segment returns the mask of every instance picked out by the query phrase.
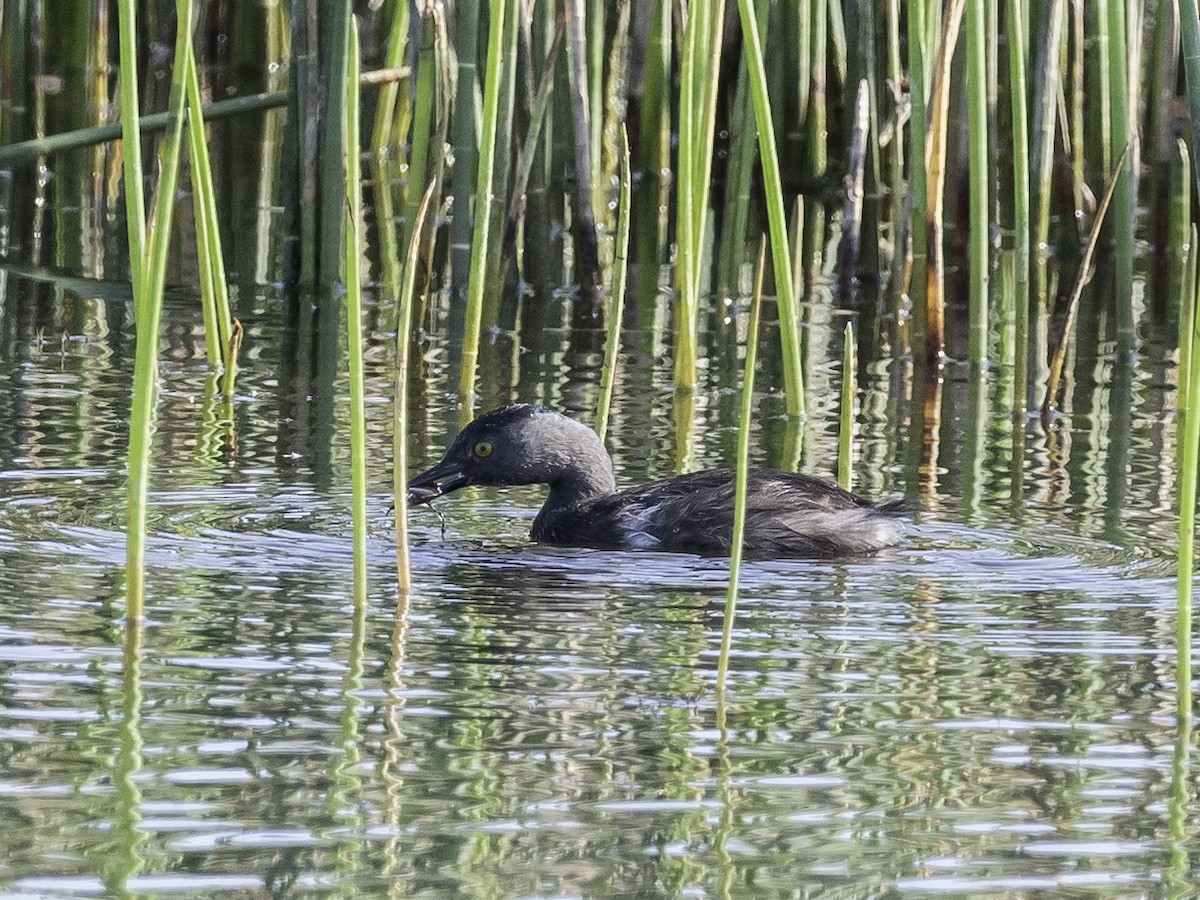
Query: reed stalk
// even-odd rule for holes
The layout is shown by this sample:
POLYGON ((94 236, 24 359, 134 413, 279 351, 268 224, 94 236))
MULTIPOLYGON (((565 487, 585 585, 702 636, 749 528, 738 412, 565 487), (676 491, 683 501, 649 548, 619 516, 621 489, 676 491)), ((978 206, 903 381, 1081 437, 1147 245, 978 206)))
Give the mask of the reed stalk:
POLYGON ((755 373, 766 251, 765 235, 760 241, 742 381, 741 414, 739 422, 733 522, 730 549, 729 578, 724 609, 722 634, 717 673, 717 691, 724 692, 732 643, 732 631, 735 616, 744 540, 749 473, 750 469, 749 452, 755 373))
POLYGON ((594 304, 598 300, 599 278, 599 255, 594 204, 595 198, 593 177, 592 136, 590 121, 589 81, 587 69, 587 44, 584 0, 566 0, 566 18, 569 95, 572 114, 576 190, 574 212, 578 229, 578 255, 576 271, 583 296, 594 304))
POLYGON ((1030 197, 1026 62, 1026 31, 1025 0, 1010 0, 1006 12, 1006 34, 1009 52, 1009 89, 1011 97, 1014 235, 1015 350, 1013 403, 1015 412, 1023 411, 1027 402, 1030 257, 1030 197))
POLYGON ((482 306, 486 285, 486 265, 493 192, 493 179, 496 150, 497 119, 500 88, 499 67, 507 0, 491 0, 487 62, 482 125, 476 192, 475 221, 471 247, 470 268, 463 338, 459 390, 459 398, 465 421, 473 416, 474 392, 481 326, 482 306))
POLYGON ((692 181, 695 173, 694 162, 698 127, 695 121, 697 85, 698 77, 696 73, 699 38, 698 34, 702 17, 696 10, 705 8, 703 3, 689 5, 680 66, 680 86, 676 196, 677 205, 676 224, 676 284, 678 295, 674 332, 675 340, 674 379, 677 389, 693 387, 696 377, 698 304, 692 287, 699 264, 694 258, 696 250, 694 204, 697 197, 692 181))
MULTIPOLYGON (((144 243, 130 248, 130 255, 142 254, 141 280, 134 283, 137 334, 135 353, 135 367, 128 442, 126 584, 129 618, 140 617, 145 575, 145 541, 148 516, 148 492, 155 409, 157 404, 158 346, 166 265, 176 194, 186 96, 186 74, 191 52, 192 0, 177 0, 177 31, 168 106, 173 121, 159 150, 159 177, 154 215, 142 232, 135 230, 135 237, 143 237, 144 243)), ((128 17, 129 33, 122 26, 121 63, 136 69, 134 11, 124 10, 121 18, 128 17)), ((136 120, 137 107, 123 104, 121 116, 136 120)), ((136 130, 132 121, 126 121, 125 133, 136 130)))
POLYGON ((118 35, 120 51, 119 82, 121 101, 121 121, 119 133, 123 144, 123 172, 129 252, 129 265, 135 303, 139 303, 144 296, 144 270, 146 243, 146 221, 141 141, 140 136, 137 52, 136 0, 122 0, 118 4, 118 35))
MULTIPOLYGON (((718 290, 725 296, 735 295, 745 249, 746 237, 751 206, 751 182, 753 177, 757 136, 750 92, 746 50, 743 46, 731 113, 730 130, 732 143, 726 173, 726 184, 722 222, 722 247, 718 275, 718 290)), ((769 27, 770 0, 756 0, 756 11, 762 30, 762 37, 765 42, 769 27)), ((802 7, 799 14, 803 21, 808 22, 807 7, 802 7)), ((807 94, 807 79, 799 86, 803 94, 807 94)), ((806 23, 801 33, 808 34, 806 23)))
POLYGON ((1040 36, 1035 86, 1031 166, 1036 186, 1036 200, 1033 245, 1036 249, 1036 297, 1040 316, 1044 315, 1048 304, 1048 267, 1051 188, 1059 79, 1058 59, 1060 50, 1065 9, 1064 0, 1048 0, 1041 5, 1043 20, 1037 32, 1040 36))
MULTIPOLYGON (((383 64, 385 68, 396 69, 400 67, 407 53, 412 0, 395 0, 392 6, 391 18, 383 64)), ((393 127, 400 86, 399 82, 390 82, 382 87, 377 97, 371 142, 371 148, 376 153, 383 153, 388 146, 393 127)))
POLYGON ((614 263, 612 267, 611 300, 608 322, 604 362, 601 376, 600 395, 597 406, 595 429, 602 443, 606 438, 609 414, 612 399, 628 275, 628 262, 632 180, 628 137, 624 124, 621 131, 620 192, 615 240, 614 263))
MULTIPOLYGON (((493 201, 485 270, 492 273, 500 273, 505 227, 508 220, 507 203, 511 180, 511 172, 515 151, 514 131, 516 103, 517 68, 519 36, 521 31, 520 14, 521 0, 514 0, 505 21, 505 33, 501 53, 501 83, 497 121, 495 173, 493 179, 493 198, 501 198, 499 204, 493 201)), ((504 278, 497 277, 490 280, 490 288, 484 295, 489 302, 488 311, 494 309, 505 286, 504 278)))
MULTIPOLYGON (((590 177, 594 190, 599 187, 602 134, 604 115, 604 55, 606 20, 604 0, 587 0, 586 10, 587 92, 590 157, 592 164, 590 177)), ((602 208, 599 192, 593 194, 593 209, 602 208)))
POLYGON ((360 55, 357 17, 351 17, 348 34, 346 78, 343 85, 344 95, 342 133, 345 155, 344 190, 349 204, 344 220, 344 267, 346 282, 345 299, 349 368, 350 432, 350 451, 352 490, 351 506, 354 535, 354 577, 356 585, 365 585, 367 572, 366 542, 367 534, 367 466, 364 337, 360 263, 361 255, 360 225, 362 216, 360 144, 360 89, 358 76, 360 55))
MULTIPOLYGON (((888 93, 892 100, 891 113, 893 125, 889 156, 890 226, 894 252, 897 256, 901 256, 900 243, 903 226, 904 192, 903 173, 905 156, 902 117, 902 100, 901 87, 904 76, 900 45, 900 0, 886 0, 887 78, 889 85, 888 93)), ((892 283, 893 291, 898 299, 901 279, 894 279, 892 283)))
POLYGON ((971 0, 966 9, 967 76, 969 144, 970 240, 969 323, 969 359, 977 365, 986 360, 988 332, 988 291, 990 271, 990 231, 989 224, 991 167, 989 163, 988 120, 987 10, 985 0, 971 0))
POLYGON ((564 34, 563 21, 560 17, 554 37, 546 56, 545 67, 536 92, 530 114, 529 131, 524 142, 520 158, 522 165, 514 182, 508 208, 508 217, 505 234, 502 244, 501 261, 502 267, 506 267, 516 247, 518 229, 526 207, 526 197, 545 123, 554 84, 554 75, 564 34))
MULTIPOLYGON (((476 116, 475 91, 477 76, 478 31, 481 20, 481 0, 457 0, 453 7, 454 39, 453 45, 457 67, 451 138, 454 149, 453 201, 453 217, 450 224, 450 256, 453 275, 456 284, 464 270, 469 270, 472 251, 471 205, 472 187, 480 183, 477 175, 478 155, 485 145, 482 139, 476 140, 476 116)), ((485 196, 478 192, 474 195, 477 202, 485 196)), ((498 34, 495 39, 498 46, 501 38, 498 34)), ((489 35, 489 59, 492 40, 489 35)), ((493 13, 497 0, 492 0, 493 13)), ((488 73, 495 71, 489 64, 488 73)))
POLYGON ((349 3, 328 3, 328 15, 321 24, 322 44, 320 54, 322 110, 324 125, 320 127, 318 139, 316 208, 319 239, 317 252, 318 308, 327 310, 329 323, 337 320, 336 289, 341 274, 342 248, 346 225, 345 163, 344 124, 347 74, 349 63, 347 57, 351 15, 349 3))
MULTIPOLYGON (((1186 388, 1188 413, 1184 418, 1183 450, 1178 464, 1179 498, 1179 546, 1177 576, 1176 642, 1176 718, 1184 735, 1190 738, 1190 725, 1193 715, 1192 693, 1193 585, 1195 566, 1195 531, 1197 488, 1197 468, 1200 455, 1200 401, 1200 366, 1193 363, 1189 368, 1186 388)), ((1200 351, 1200 318, 1193 307, 1192 315, 1193 329, 1187 340, 1190 345, 1189 358, 1194 361, 1200 351)), ((1196 17, 1195 3, 1190 2, 1191 11, 1181 8, 1184 16, 1196 17)), ((1189 80, 1189 91, 1200 83, 1189 80)), ((1196 61, 1185 54, 1192 66, 1196 61)), ((1200 295, 1194 303, 1200 307, 1200 295)))
POLYGON ((1114 88, 1119 85, 1112 70, 1114 53, 1123 51, 1114 47, 1112 25, 1115 6, 1124 6, 1124 0, 1096 0, 1091 6, 1093 18, 1093 30, 1092 41, 1095 46, 1095 99, 1098 124, 1096 134, 1100 147, 1100 171, 1107 173, 1110 169, 1113 150, 1114 122, 1113 102, 1120 99, 1113 96, 1114 88))
POLYGON ((783 193, 763 57, 754 7, 750 0, 739 0, 739 10, 749 66, 769 227, 771 252, 776 286, 783 359, 786 410, 789 415, 802 416, 806 411, 806 399, 804 395, 804 377, 800 353, 799 311, 794 292, 783 193))
POLYGON ((400 594, 405 597, 411 592, 412 580, 408 533, 407 479, 408 464, 407 455, 409 351, 412 342, 413 310, 416 287, 416 275, 419 264, 425 220, 438 185, 431 181, 418 206, 407 251, 398 300, 396 351, 395 390, 393 410, 393 499, 395 514, 395 536, 397 560, 397 577, 400 594))
POLYGON ((926 275, 925 356, 931 362, 941 359, 944 346, 944 306, 943 212, 949 115, 950 71, 966 0, 952 0, 947 14, 936 59, 933 84, 931 91, 927 153, 929 174, 927 193, 928 266, 926 275))
POLYGON ((1168 265, 1166 290, 1175 297, 1179 319, 1178 405, 1182 416, 1188 408, 1186 386, 1189 382, 1191 335, 1194 327, 1192 295, 1196 288, 1191 282, 1188 259, 1195 257, 1197 249, 1191 242, 1192 223, 1191 214, 1191 186, 1190 155, 1185 140, 1177 138, 1177 151, 1171 162, 1169 181, 1171 202, 1169 208, 1167 261, 1168 265))
POLYGON ((824 176, 828 165, 827 128, 827 108, 829 0, 811 0, 811 85, 809 93, 808 126, 808 173, 811 178, 818 179, 824 176))
MULTIPOLYGON (((1133 351, 1136 339, 1133 303, 1133 247, 1135 216, 1132 158, 1137 153, 1123 153, 1123 177, 1116 179, 1112 222, 1115 244, 1114 288, 1115 292, 1118 352, 1129 353, 1133 351)), ((1107 0, 1109 43, 1109 72, 1112 98, 1110 143, 1114 153, 1137 139, 1131 127, 1130 109, 1136 109, 1136 97, 1132 95, 1129 75, 1126 39, 1126 0, 1107 0)))
MULTIPOLYGON (((1189 117, 1193 148, 1200 147, 1200 15, 1197 8, 1197 0, 1179 0, 1180 22, 1189 117)), ((1200 153, 1193 151, 1191 160, 1193 167, 1194 182, 1200 187, 1200 153)))
MULTIPOLYGON (((431 182, 428 176, 431 142, 436 112, 439 108, 437 98, 442 86, 439 76, 439 58, 438 23, 435 18, 438 8, 435 3, 433 10, 423 4, 420 14, 420 35, 417 54, 417 75, 411 139, 408 154, 408 187, 404 217, 398 240, 399 247, 408 247, 415 232, 413 227, 421 201, 417 194, 419 186, 431 182)), ((404 5, 408 0, 399 0, 404 5)))
POLYGON ((845 181, 846 193, 843 209, 841 257, 840 261, 842 292, 848 293, 856 282, 863 225, 865 168, 868 154, 868 139, 870 132, 870 117, 869 83, 865 78, 859 81, 852 119, 848 169, 845 181))
POLYGON ((1130 149, 1126 146, 1119 157, 1110 177, 1106 191, 1097 211, 1079 268, 1051 361, 1046 396, 1042 406, 1043 418, 1047 417, 1057 394, 1065 361, 1067 348, 1082 292, 1089 278, 1091 264, 1108 209, 1113 199, 1118 183, 1125 175, 1125 165, 1130 149))
POLYGON ((202 302, 206 336, 206 348, 209 364, 215 368, 222 367, 226 370, 223 389, 227 396, 233 392, 233 319, 230 308, 225 266, 216 211, 216 197, 204 126, 202 98, 194 55, 190 55, 187 73, 188 141, 193 191, 197 249, 202 302))
POLYGON ((846 490, 851 490, 853 481, 853 444, 855 421, 856 358, 854 340, 854 331, 852 323, 847 323, 844 333, 843 348, 840 417, 837 472, 839 485, 846 490))
MULTIPOLYGON (((924 309, 928 237, 927 225, 928 209, 926 154, 927 145, 926 124, 926 50, 924 20, 925 0, 909 0, 907 7, 907 46, 909 73, 910 117, 909 121, 910 135, 908 159, 910 213, 907 217, 912 264, 912 276, 908 282, 914 310, 924 309)), ((924 318, 917 315, 914 320, 919 332, 917 336, 923 344, 924 318)), ((894 277, 901 282, 902 266, 897 266, 894 277)), ((896 257, 902 261, 905 255, 899 245, 896 257)))

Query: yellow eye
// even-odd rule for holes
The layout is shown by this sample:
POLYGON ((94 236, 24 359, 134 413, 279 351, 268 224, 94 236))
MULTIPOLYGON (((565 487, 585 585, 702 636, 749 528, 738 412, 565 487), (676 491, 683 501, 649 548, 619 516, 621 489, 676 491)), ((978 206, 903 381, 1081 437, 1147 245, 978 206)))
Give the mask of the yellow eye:
POLYGON ((473 451, 476 457, 481 458, 487 458, 493 453, 493 445, 487 441, 479 441, 474 446, 473 451))

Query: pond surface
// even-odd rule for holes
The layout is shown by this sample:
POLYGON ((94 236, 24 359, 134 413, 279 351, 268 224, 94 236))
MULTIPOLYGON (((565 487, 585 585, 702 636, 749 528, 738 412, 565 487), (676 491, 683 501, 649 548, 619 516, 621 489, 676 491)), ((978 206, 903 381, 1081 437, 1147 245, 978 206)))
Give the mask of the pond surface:
MULTIPOLYGON (((323 399, 287 359, 271 294, 241 298, 248 339, 232 415, 212 396, 192 296, 173 297, 167 319, 153 492, 146 624, 139 632, 122 621, 124 460, 132 343, 127 299, 0 275, 5 330, 0 362, 0 887, 15 894, 388 894, 407 897, 622 897, 1185 896, 1200 853, 1178 799, 1197 784, 1174 778, 1173 363, 1151 336, 1135 367, 1080 349, 1071 412, 1047 434, 1030 419, 1014 491, 1011 420, 997 402, 1003 372, 977 384, 958 366, 948 368, 933 465, 912 465, 901 362, 864 359, 856 487, 871 496, 920 496, 906 545, 873 558, 841 562, 760 562, 745 566, 722 730, 714 688, 727 562, 719 559, 543 548, 526 541, 539 491, 465 491, 441 503, 446 532, 427 510, 413 513, 414 596, 398 605, 389 507, 390 337, 378 322, 368 355, 373 529, 369 595, 353 596, 343 384, 323 399)), ((670 361, 650 339, 628 335, 612 436, 621 483, 731 461, 737 423, 735 383, 716 370, 706 376, 690 441, 679 442, 671 416, 670 361)), ((483 409, 517 397, 548 402, 587 419, 594 403, 599 342, 551 327, 498 334, 484 356, 483 409)), ((450 350, 433 331, 423 350, 411 450, 414 468, 435 459, 456 427, 450 350)), ((816 362, 801 469, 830 476, 836 455, 837 365, 816 362)), ((778 396, 764 396, 755 443, 758 461, 779 464, 778 396)), ((543 301, 567 317, 569 299, 543 301)))

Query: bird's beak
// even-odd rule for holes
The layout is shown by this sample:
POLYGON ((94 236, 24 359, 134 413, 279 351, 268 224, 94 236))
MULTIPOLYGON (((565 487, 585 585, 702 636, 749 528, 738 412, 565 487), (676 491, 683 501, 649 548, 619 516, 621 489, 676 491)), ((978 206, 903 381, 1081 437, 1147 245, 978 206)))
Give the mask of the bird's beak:
POLYGON ((408 503, 416 505, 429 502, 436 498, 452 492, 471 483, 469 476, 463 473, 461 463, 444 459, 408 482, 407 491, 408 503))

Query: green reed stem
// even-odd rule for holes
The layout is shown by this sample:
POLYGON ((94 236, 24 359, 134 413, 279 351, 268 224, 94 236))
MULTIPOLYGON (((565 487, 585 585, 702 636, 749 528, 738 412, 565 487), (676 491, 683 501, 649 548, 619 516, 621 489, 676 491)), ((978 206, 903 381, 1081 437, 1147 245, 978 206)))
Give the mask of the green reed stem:
MULTIPOLYGON (((746 60, 746 51, 743 47, 730 118, 731 147, 726 173, 726 186, 723 212, 722 245, 718 275, 718 290, 725 296, 735 295, 745 248, 747 227, 751 204, 750 193, 754 167, 757 134, 754 124, 746 60)), ((768 0, 756 0, 756 11, 760 18, 765 39, 770 8, 768 0)), ((807 21, 807 12, 803 11, 801 16, 807 21)))
POLYGON ((946 15, 936 58, 930 104, 928 144, 929 174, 927 188, 927 227, 929 236, 925 299, 925 356, 930 362, 941 357, 944 347, 944 308, 943 213, 947 160, 951 66, 964 10, 965 0, 950 0, 951 5, 946 15))
MULTIPOLYGON (((476 139, 475 90, 477 75, 478 33, 481 16, 481 0, 459 0, 454 7, 454 48, 457 60, 456 89, 453 112, 452 139, 455 159, 453 173, 453 215, 450 225, 450 252, 452 271, 457 279, 465 268, 470 269, 471 201, 472 175, 478 187, 477 158, 485 142, 476 139)), ((501 38, 494 26, 490 27, 498 48, 501 38)), ((489 36, 489 61, 487 73, 492 74, 490 48, 493 41, 489 36)), ((476 192, 476 201, 482 200, 485 194, 476 192)), ((491 0, 493 9, 497 6, 496 0, 491 0)), ((488 77, 488 83, 498 80, 488 77)))
POLYGON ((599 280, 599 257, 595 210, 595 187, 592 175, 594 169, 590 118, 589 83, 587 68, 588 50, 587 46, 585 0, 566 0, 567 65, 576 181, 575 202, 573 213, 577 228, 576 272, 583 295, 593 303, 598 300, 599 280))
POLYGON ((824 176, 828 163, 827 127, 828 67, 828 46, 829 0, 811 0, 811 86, 807 119, 808 127, 808 175, 815 179, 824 176))
POLYGON ((493 195, 493 176, 495 167, 497 123, 500 88, 500 59, 507 0, 491 0, 483 115, 476 189, 475 219, 472 240, 459 388, 460 402, 466 414, 473 408, 483 300, 486 287, 486 263, 493 195))
POLYGON ((695 176, 695 157, 698 125, 695 120, 697 85, 698 34, 702 18, 695 7, 703 8, 704 4, 697 4, 690 9, 683 38, 683 49, 680 69, 679 130, 676 195, 677 205, 677 258, 676 283, 678 294, 675 322, 675 346, 674 379, 677 388, 692 387, 696 380, 698 303, 692 288, 695 282, 694 273, 700 265, 694 258, 696 247, 694 232, 695 220, 693 209, 697 191, 692 181, 695 176))
MULTIPOLYGON (((323 115, 328 118, 318 130, 317 183, 316 213, 319 238, 317 250, 317 279, 321 289, 318 299, 318 309, 324 308, 329 314, 328 322, 336 321, 335 291, 341 272, 346 210, 345 178, 344 109, 348 65, 347 57, 351 13, 349 4, 327 4, 328 13, 322 23, 323 40, 320 57, 320 76, 323 80, 323 115)), ((329 337, 336 339, 336 332, 329 337)))
POLYGON ((606 437, 610 407, 612 398, 628 276, 628 263, 632 181, 628 140, 626 129, 623 123, 621 128, 620 193, 615 241, 615 255, 612 270, 611 301, 604 361, 601 378, 600 393, 597 408, 595 429, 602 443, 606 437))
POLYGON ((1059 71, 1059 58, 1065 9, 1064 0, 1049 0, 1042 6, 1044 19, 1038 31, 1040 38, 1035 85, 1033 124, 1034 128, 1031 152, 1032 168, 1037 188, 1034 228, 1034 245, 1037 249, 1036 262, 1036 297, 1040 314, 1048 304, 1048 251, 1055 128, 1056 124, 1059 71))
POLYGON ((1065 315, 1062 320, 1061 329, 1056 341, 1051 361, 1046 395, 1043 405, 1043 417, 1047 414, 1057 394, 1066 356, 1067 347, 1073 327, 1080 299, 1090 273, 1091 263, 1107 213, 1119 183, 1125 176, 1125 165, 1130 149, 1127 145, 1123 150, 1110 177, 1103 199, 1098 207, 1079 267, 1065 315))
POLYGON ((844 331, 840 417, 837 472, 839 485, 847 490, 851 490, 853 478, 853 443, 855 420, 856 361, 853 324, 848 322, 844 331))
POLYGON ((989 190, 991 173, 988 156, 988 79, 986 29, 988 14, 983 0, 973 0, 967 4, 966 16, 969 124, 970 256, 969 313, 969 359, 975 363, 983 362, 987 355, 988 323, 988 291, 990 268, 989 190))
MULTIPOLYGON (((1133 351, 1136 339, 1133 304, 1133 252, 1135 213, 1133 206, 1133 187, 1132 154, 1126 154, 1123 175, 1117 182, 1113 199, 1113 231, 1116 245, 1114 279, 1116 306, 1116 327, 1119 352, 1126 353, 1133 351)), ((1130 95, 1126 34, 1126 0, 1108 0, 1109 26, 1109 69, 1112 90, 1111 145, 1115 153, 1137 138, 1131 128, 1130 109, 1135 108, 1136 98, 1130 95)))
POLYGON ((118 25, 120 54, 119 81, 121 102, 120 107, 121 121, 119 133, 123 142, 123 171, 129 251, 129 263, 135 303, 140 303, 144 295, 144 265, 146 257, 146 220, 139 118, 139 103, 137 53, 136 0, 122 0, 118 4, 118 25))
POLYGON ((553 90, 555 70, 564 35, 563 19, 559 19, 558 26, 546 56, 545 67, 536 92, 530 115, 529 131, 524 142, 521 155, 521 167, 514 183, 508 210, 508 217, 502 260, 505 266, 516 242, 517 227, 525 209, 525 200, 535 163, 538 158, 538 148, 545 123, 553 90))
POLYGON ((739 423, 733 522, 730 549, 729 578, 724 609, 722 634, 717 673, 717 688, 720 693, 724 691, 732 643, 732 632, 736 609, 741 562, 743 555, 749 473, 750 469, 749 450, 753 408, 753 397, 766 251, 766 241, 764 236, 760 242, 743 373, 741 412, 739 423))
POLYGON ((1197 248, 1190 244, 1192 228, 1190 155, 1185 140, 1177 138, 1177 152, 1171 162, 1169 181, 1170 191, 1167 252, 1168 256, 1167 290, 1177 297, 1179 325, 1178 403, 1181 413, 1188 408, 1186 387, 1189 383, 1191 336, 1194 326, 1193 320, 1194 305, 1191 301, 1195 288, 1191 283, 1188 257, 1196 254, 1197 248))
MULTIPOLYGON (((1185 69, 1186 89, 1193 148, 1200 147, 1200 14, 1197 7, 1197 0, 1179 0, 1181 39, 1185 69)), ((1191 161, 1194 168, 1195 183, 1200 187, 1200 152, 1193 152, 1191 161)))
POLYGON ((1115 6, 1124 7, 1124 0, 1096 0, 1092 9, 1094 20, 1094 31, 1092 38, 1095 45, 1096 93, 1097 114, 1099 119, 1097 130, 1101 153, 1100 163, 1102 172, 1110 170, 1113 150, 1112 140, 1114 133, 1113 94, 1115 74, 1112 70, 1113 52, 1112 20, 1115 6))
MULTIPOLYGON (((148 490, 158 373, 158 343, 167 257, 178 175, 185 102, 185 75, 191 50, 192 0, 177 0, 177 32, 168 107, 174 120, 159 150, 159 178, 154 216, 145 229, 146 254, 141 282, 134 282, 137 332, 134 380, 128 444, 128 495, 126 573, 127 615, 132 619, 140 616, 144 588, 148 490)), ((133 65, 133 45, 122 42, 122 59, 133 65)), ((137 113, 136 107, 122 107, 122 115, 133 119, 137 113)))
MULTIPOLYGON (((400 66, 407 52, 410 21, 410 10, 411 0, 396 0, 393 7, 384 60, 384 67, 394 69, 400 66)), ((400 86, 399 82, 390 82, 382 87, 377 97, 371 145, 372 151, 379 153, 387 147, 393 124, 400 86)))
MULTIPOLYGON (((1184 419, 1183 453, 1179 463, 1179 549, 1177 579, 1176 664, 1177 703, 1176 714, 1178 719, 1190 721, 1193 714, 1191 698, 1192 672, 1191 663, 1195 529, 1197 486, 1197 467, 1200 454, 1200 387, 1200 365, 1194 364, 1200 347, 1200 319, 1194 308, 1192 313, 1193 331, 1189 337, 1190 353, 1189 380, 1186 387, 1188 412, 1184 419)), ((1200 294, 1195 303, 1200 307, 1200 294)))
MULTIPOLYGON (((927 224, 926 113, 926 57, 924 0, 911 0, 907 5, 907 43, 909 74, 910 116, 910 139, 908 156, 909 192, 912 207, 908 225, 911 237, 912 273, 909 289, 915 311, 921 309, 924 304, 928 238, 927 224)), ((922 343, 924 323, 919 316, 913 319, 918 331, 918 337, 922 343)))
MULTIPOLYGON (((188 142, 195 210, 197 250, 206 335, 206 348, 210 365, 229 367, 229 357, 233 330, 225 266, 216 211, 216 196, 206 138, 199 81, 194 55, 190 54, 187 72, 188 142)), ((228 395, 232 390, 232 378, 227 376, 224 390, 228 395)))
MULTIPOLYGON (((904 139, 901 121, 901 86, 903 79, 903 66, 900 47, 900 0, 886 0, 887 76, 890 83, 891 108, 891 119, 894 124, 889 158, 890 162, 889 179, 891 236, 892 242, 898 242, 903 229, 904 186, 903 182, 904 152, 904 139)), ((892 286, 894 291, 900 286, 900 280, 895 279, 892 286)))
POLYGON ((694 222, 692 232, 694 246, 693 255, 693 289, 697 304, 701 288, 700 278, 706 241, 705 237, 711 182, 712 162, 715 143, 715 123, 719 99, 720 67, 723 45, 725 0, 713 0, 710 6, 707 2, 695 5, 707 11, 704 22, 707 54, 701 57, 702 73, 698 86, 700 90, 697 96, 698 152, 693 158, 695 169, 692 184, 695 195, 692 207, 694 222))
POLYGON ((412 340, 412 328, 416 275, 419 264, 425 220, 438 186, 435 180, 429 184, 418 206, 407 251, 400 291, 396 344, 395 396, 393 408, 393 481, 398 586, 402 597, 412 592, 411 560, 408 538, 407 472, 408 468, 407 449, 409 351, 412 340))
POLYGON ((750 0, 739 0, 739 10, 749 66, 751 91, 753 96, 770 236, 771 252, 776 286, 783 357, 786 408, 789 415, 804 415, 806 408, 803 373, 800 352, 799 311, 794 292, 782 185, 762 50, 754 7, 750 0))
POLYGON ((399 246, 408 247, 412 234, 418 234, 413 227, 421 201, 416 191, 430 180, 428 174, 431 143, 438 94, 441 89, 439 75, 440 59, 437 12, 425 8, 420 15, 420 38, 418 50, 417 75, 412 133, 408 155, 408 189, 404 220, 399 236, 399 246))
POLYGON ((362 215, 360 145, 360 89, 358 76, 360 58, 357 16, 352 18, 349 26, 342 126, 345 161, 344 187, 349 206, 344 219, 344 263, 346 282, 345 300, 349 365, 350 423, 350 450, 352 489, 352 517, 354 532, 354 577, 356 585, 365 585, 367 572, 366 542, 367 532, 367 470, 364 338, 360 262, 361 256, 360 226, 362 215))
POLYGON ((1025 0, 1010 0, 1006 12, 1006 35, 1009 47, 1009 88, 1011 96, 1015 276, 1014 280, 1015 310, 1014 411, 1023 411, 1027 402, 1029 305, 1030 257, 1030 200, 1028 114, 1027 109, 1025 0))

